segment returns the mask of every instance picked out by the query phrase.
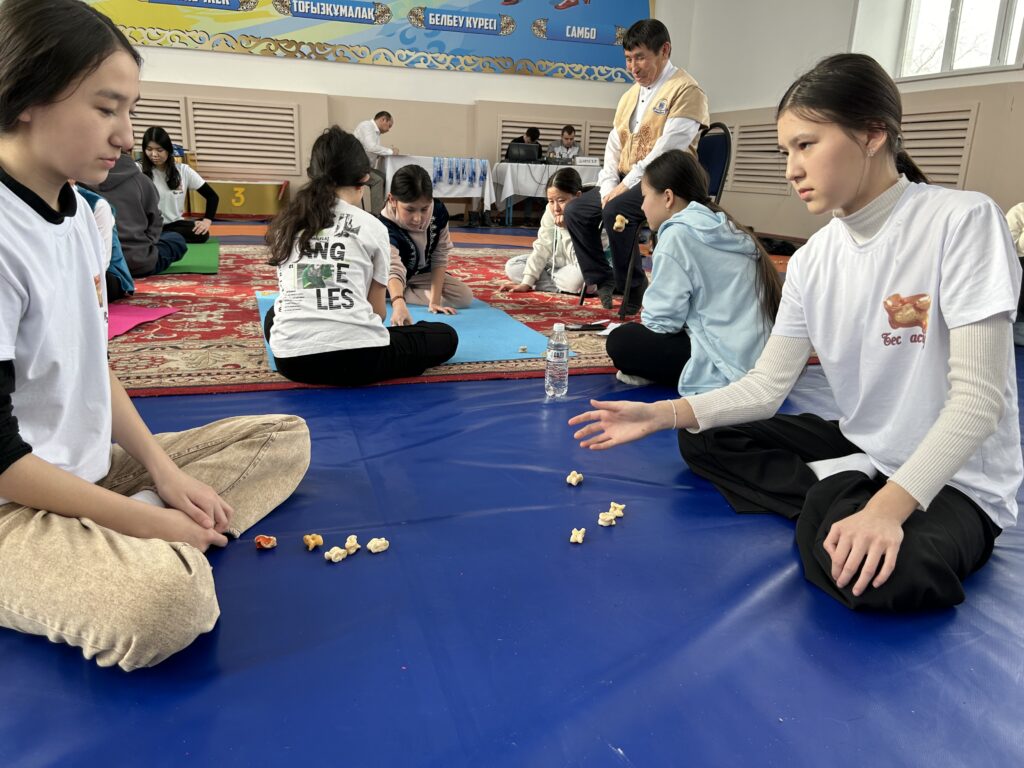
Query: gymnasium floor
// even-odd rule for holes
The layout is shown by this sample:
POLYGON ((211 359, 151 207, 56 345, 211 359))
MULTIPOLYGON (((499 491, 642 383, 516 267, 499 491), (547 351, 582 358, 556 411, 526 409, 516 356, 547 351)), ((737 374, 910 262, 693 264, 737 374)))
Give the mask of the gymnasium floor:
MULTIPOLYGON (((630 389, 605 376, 571 376, 569 400, 547 404, 538 379, 137 399, 138 408, 154 431, 178 430, 237 413, 290 412, 307 418, 313 434, 312 467, 297 493, 244 538, 211 554, 223 616, 214 631, 155 669, 128 674, 86 663, 77 650, 0 629, 0 766, 285 766, 335 763, 357 766, 860 766, 864 765, 1013 766, 1024 764, 1024 531, 1010 529, 1000 537, 990 565, 967 581, 967 603, 942 613, 899 618, 851 613, 803 581, 788 521, 770 516, 740 516, 683 465, 669 432, 604 454, 578 449, 565 422, 593 397, 660 399, 672 393, 656 388, 630 389), (392 548, 330 565, 302 546, 302 534, 315 531, 337 545, 349 534, 388 537, 392 548), (628 505, 615 528, 599 528, 595 517, 613 500, 628 505), (258 553, 251 538, 259 532, 278 536, 278 549, 258 553), (564 476, 573 468, 585 473, 583 486, 567 487, 564 476), (588 528, 582 547, 567 543, 572 527, 588 528)), ((484 234, 486 244, 524 247, 521 229, 484 234)), ((261 229, 234 226, 219 236, 262 240, 261 229)), ((821 402, 812 385, 802 403, 821 402)), ((472 230, 454 236, 474 243, 472 230)))
POLYGON ((969 580, 967 603, 942 613, 897 618, 849 612, 802 580, 789 522, 772 516, 738 516, 680 461, 668 432, 605 454, 577 449, 565 422, 593 396, 664 398, 665 389, 628 390, 609 376, 572 376, 568 402, 545 404, 539 379, 144 399, 136 403, 155 432, 184 428, 230 414, 291 411, 308 419, 313 435, 313 465, 296 495, 244 538, 212 554, 223 616, 215 630, 157 668, 129 674, 94 666, 75 649, 7 631, 0 632, 0 765, 107 765, 612 766, 864 765, 1007 766, 1024 764, 1024 600, 1024 533, 1005 531, 987 568, 969 580), (311 530, 339 545, 347 534, 388 537, 392 548, 376 557, 364 551, 334 566, 304 549, 300 537, 311 530), (599 528, 595 516, 613 500, 628 504, 616 528, 599 528), (278 549, 258 553, 251 539, 256 532, 277 535, 278 549), (567 543, 571 527, 588 528, 582 547, 567 543), (587 477, 578 489, 564 483, 571 468, 587 477))

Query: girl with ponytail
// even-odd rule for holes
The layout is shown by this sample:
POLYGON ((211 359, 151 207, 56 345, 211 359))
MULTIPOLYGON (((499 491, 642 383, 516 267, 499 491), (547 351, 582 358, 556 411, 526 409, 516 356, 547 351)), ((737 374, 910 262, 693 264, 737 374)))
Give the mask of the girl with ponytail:
POLYGON ((932 186, 903 149, 900 134, 902 108, 898 88, 876 61, 862 54, 841 54, 826 58, 788 88, 777 109, 779 147, 787 157, 786 176, 811 213, 832 213, 830 220, 791 258, 772 335, 752 372, 737 382, 711 393, 651 404, 593 402, 595 409, 572 419, 584 447, 604 449, 662 429, 677 428, 681 453, 693 472, 712 481, 739 512, 771 511, 796 520, 796 539, 806 579, 849 608, 899 612, 950 607, 964 601, 964 581, 987 562, 1000 530, 1017 522, 1016 496, 1023 477, 1016 380, 1011 333, 1022 272, 1001 210, 984 194, 932 186), (809 414, 774 416, 814 349, 832 389, 841 418, 833 423, 809 414))
POLYGON ((264 329, 280 373, 291 380, 309 384, 344 385, 368 384, 386 379, 420 375, 426 368, 444 363, 455 353, 458 334, 447 324, 427 322, 385 328, 386 291, 391 255, 388 232, 382 222, 359 207, 371 166, 358 139, 334 125, 315 140, 307 173, 309 181, 268 228, 267 239, 271 254, 269 263, 278 267, 279 295, 265 320, 264 329))
POLYGON ((651 283, 645 294, 640 323, 619 325, 608 337, 607 352, 618 369, 618 379, 631 384, 659 383, 676 388, 683 396, 716 389, 742 377, 753 367, 767 340, 781 299, 781 281, 771 260, 756 237, 709 198, 706 174, 692 154, 672 149, 649 163, 642 179, 643 209, 649 225, 658 232, 651 283))

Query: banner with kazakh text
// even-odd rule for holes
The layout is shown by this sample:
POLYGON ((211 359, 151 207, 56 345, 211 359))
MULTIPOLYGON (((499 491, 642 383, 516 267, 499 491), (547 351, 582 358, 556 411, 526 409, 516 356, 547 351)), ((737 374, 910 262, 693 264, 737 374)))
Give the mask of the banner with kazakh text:
POLYGON ((360 0, 88 0, 94 6, 114 20, 136 45, 167 47, 436 70, 531 75, 609 82, 630 82, 623 65, 622 34, 635 20, 650 17, 650 0, 403 0, 399 2, 367 2, 360 0))

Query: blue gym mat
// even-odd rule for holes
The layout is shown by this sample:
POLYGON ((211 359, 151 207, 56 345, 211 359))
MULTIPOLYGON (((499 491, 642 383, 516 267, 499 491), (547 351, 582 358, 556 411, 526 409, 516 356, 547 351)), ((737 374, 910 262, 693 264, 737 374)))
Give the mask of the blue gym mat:
POLYGON ((214 631, 156 668, 128 674, 84 661, 79 650, 0 630, 0 764, 7 766, 283 766, 341 764, 357 766, 905 766, 1015 766, 1024 764, 1024 600, 1024 532, 1011 528, 999 538, 990 564, 966 583, 967 602, 952 611, 904 617, 852 613, 802 580, 791 523, 776 516, 736 516, 708 483, 693 476, 680 461, 672 433, 662 433, 604 454, 578 449, 565 422, 594 396, 658 399, 670 393, 654 388, 626 390, 609 376, 572 376, 569 401, 546 403, 539 380, 497 381, 140 399, 136 404, 154 431, 177 430, 238 413, 291 412, 307 418, 313 435, 313 463, 297 494, 242 539, 211 555, 223 615, 214 631), (306 553, 300 537, 313 530, 338 543, 349 533, 390 538, 391 550, 327 565, 319 553, 306 553), (614 529, 599 528, 595 517, 613 500, 627 504, 625 516, 614 529), (278 549, 258 553, 251 539, 256 532, 277 535, 278 549), (587 527, 583 546, 568 544, 570 529, 587 527), (571 468, 586 475, 577 489, 564 483, 571 468))
MULTIPOLYGON (((475 298, 469 308, 458 310, 456 315, 431 314, 425 306, 409 305, 409 311, 414 323, 422 320, 448 323, 457 331, 459 339, 457 352, 446 364, 482 362, 499 360, 539 358, 544 357, 548 338, 520 322, 503 311, 475 298), (521 347, 527 347, 525 352, 519 352, 521 347)), ((266 314, 273 305, 278 292, 256 290, 261 329, 266 314)), ((270 370, 278 371, 268 343, 264 342, 270 370)), ((391 307, 390 301, 387 305, 385 325, 390 323, 391 307)))

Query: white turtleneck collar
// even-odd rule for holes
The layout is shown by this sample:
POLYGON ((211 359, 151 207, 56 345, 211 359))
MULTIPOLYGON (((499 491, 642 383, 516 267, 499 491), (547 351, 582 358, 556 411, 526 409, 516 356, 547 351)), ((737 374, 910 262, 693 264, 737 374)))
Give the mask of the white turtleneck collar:
POLYGON ((851 236, 858 245, 865 243, 877 234, 888 219, 895 206, 910 183, 902 173, 896 183, 858 211, 845 217, 841 216, 837 210, 832 214, 845 225, 851 236))

